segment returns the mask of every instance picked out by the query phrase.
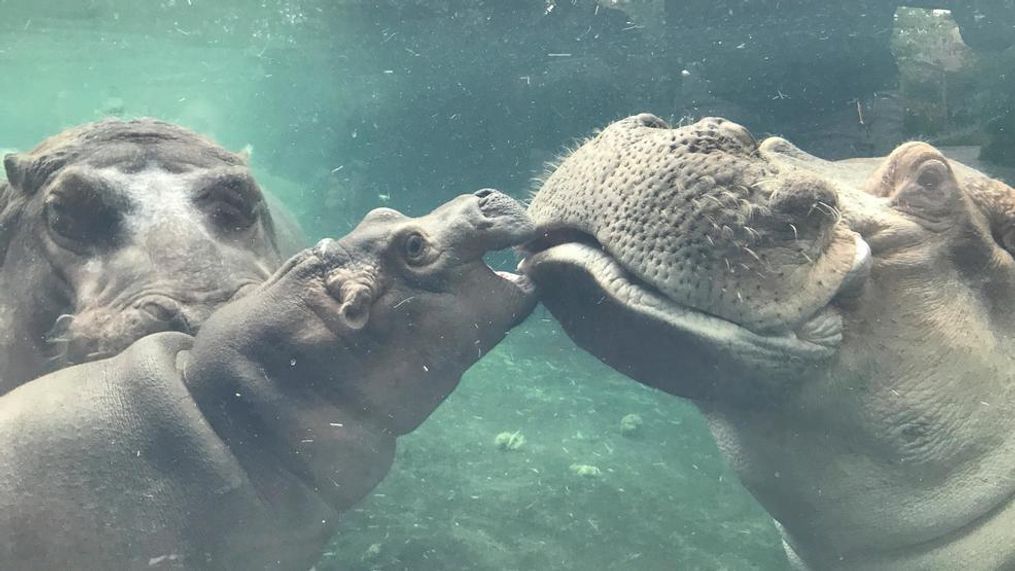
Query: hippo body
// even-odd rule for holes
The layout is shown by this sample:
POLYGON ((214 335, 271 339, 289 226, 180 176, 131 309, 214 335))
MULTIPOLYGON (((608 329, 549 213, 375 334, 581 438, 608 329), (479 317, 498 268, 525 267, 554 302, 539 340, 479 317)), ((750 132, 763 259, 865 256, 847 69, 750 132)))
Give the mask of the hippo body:
POLYGON ((309 569, 334 533, 339 514, 366 495, 385 475, 392 461, 396 437, 415 429, 454 388, 462 374, 534 308, 536 295, 524 277, 493 272, 481 259, 486 252, 531 240, 533 228, 520 204, 495 191, 485 190, 459 198, 420 218, 410 219, 388 208, 374 211, 350 234, 339 240, 327 239, 289 259, 271 278, 213 312, 195 334, 170 331, 148 334, 114 356, 70 366, 25 383, 0 398, 0 569, 309 569))
POLYGON ((705 416, 723 454, 781 530, 789 559, 799 569, 998 569, 1015 567, 1015 352, 1015 196, 1009 187, 953 160, 925 143, 906 143, 884 158, 823 161, 776 137, 757 143, 744 127, 713 117, 675 130, 647 113, 614 123, 563 160, 544 182, 529 208, 541 234, 521 266, 540 287, 543 300, 577 343, 631 378, 694 401, 705 416))

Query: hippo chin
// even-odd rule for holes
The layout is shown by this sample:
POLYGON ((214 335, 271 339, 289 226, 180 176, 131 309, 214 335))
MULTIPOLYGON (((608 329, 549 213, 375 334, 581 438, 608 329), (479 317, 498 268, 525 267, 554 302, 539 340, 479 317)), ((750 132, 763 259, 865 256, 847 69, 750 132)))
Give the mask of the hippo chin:
POLYGON ((416 428, 453 389, 462 374, 534 308, 535 292, 525 277, 493 272, 483 261, 484 253, 532 239, 534 230, 522 206, 501 193, 485 190, 453 201, 415 220, 388 209, 373 211, 352 233, 339 240, 325 240, 293 257, 263 284, 213 313, 194 336, 179 332, 152 333, 113 357, 69 367, 26 383, 0 398, 0 537, 0 569, 145 569, 158 566, 192 569, 307 569, 314 565, 334 533, 338 517, 384 477, 392 461, 395 437, 416 428))
POLYGON ((544 302, 578 344, 633 379, 695 401, 707 419, 719 445, 744 484, 777 521, 790 560, 801 569, 995 569, 1015 566, 1015 260, 1015 191, 919 142, 902 145, 886 158, 828 162, 806 154, 781 138, 770 138, 758 144, 742 126, 713 117, 676 129, 645 113, 613 123, 566 158, 544 182, 528 209, 540 232, 521 268, 539 285, 544 302))
POLYGON ((0 394, 49 371, 114 355, 148 334, 165 331, 195 332, 213 310, 267 279, 280 264, 302 246, 298 229, 279 208, 269 209, 268 199, 253 179, 243 158, 182 127, 150 119, 131 121, 110 120, 75 127, 48 139, 30 152, 4 156, 7 183, 0 181, 0 394))

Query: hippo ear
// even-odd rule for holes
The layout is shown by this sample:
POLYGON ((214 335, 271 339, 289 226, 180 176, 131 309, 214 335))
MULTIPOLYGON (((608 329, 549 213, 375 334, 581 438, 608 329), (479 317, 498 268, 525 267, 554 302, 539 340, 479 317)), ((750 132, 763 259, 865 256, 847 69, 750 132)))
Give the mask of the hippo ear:
POLYGON ((370 312, 369 304, 356 300, 352 301, 343 302, 340 308, 340 317, 347 327, 352 330, 359 330, 363 328, 369 320, 370 312))
POLYGON ((25 185, 31 165, 31 160, 23 155, 15 153, 4 155, 4 165, 7 180, 11 186, 20 191, 25 192, 25 185))
POLYGON ((369 322, 372 299, 372 295, 369 288, 358 280, 348 279, 346 272, 339 271, 329 277, 326 282, 326 288, 333 297, 340 302, 337 317, 342 324, 350 330, 357 331, 363 328, 369 322))
POLYGON ((251 144, 246 144, 240 151, 235 154, 240 158, 244 165, 249 165, 253 152, 253 148, 251 144))

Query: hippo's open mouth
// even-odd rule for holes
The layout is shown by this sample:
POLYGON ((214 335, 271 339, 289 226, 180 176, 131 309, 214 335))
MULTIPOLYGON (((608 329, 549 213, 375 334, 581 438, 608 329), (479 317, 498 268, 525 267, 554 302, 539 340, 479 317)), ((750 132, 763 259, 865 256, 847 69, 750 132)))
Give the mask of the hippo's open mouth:
MULTIPOLYGON (((544 302, 574 335, 582 336, 582 329, 599 328, 599 333, 588 333, 590 338, 610 328, 621 345, 628 338, 659 338, 662 330, 669 339, 707 349, 726 358, 735 356, 736 360, 759 366, 780 366, 788 360, 812 362, 830 357, 841 343, 843 331, 842 318, 834 307, 837 301, 856 295, 868 277, 871 265, 871 249, 859 235, 855 235, 856 247, 852 266, 842 279, 829 302, 795 326, 766 331, 755 331, 727 319, 677 303, 653 286, 636 276, 588 235, 572 229, 556 229, 541 232, 541 238, 526 245, 526 255, 518 267, 538 284, 544 302)), ((630 362, 630 355, 626 355, 620 362, 630 362)), ((602 356, 608 362, 612 361, 608 355, 602 356)))

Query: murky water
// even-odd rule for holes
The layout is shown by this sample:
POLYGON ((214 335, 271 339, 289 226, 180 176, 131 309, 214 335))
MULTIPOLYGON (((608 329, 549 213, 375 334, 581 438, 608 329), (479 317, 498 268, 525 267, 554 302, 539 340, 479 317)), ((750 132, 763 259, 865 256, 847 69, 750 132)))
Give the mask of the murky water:
MULTIPOLYGON (((944 146, 984 147, 987 157, 1010 158, 1010 106, 1011 50, 981 25, 965 43, 948 12, 896 11, 889 1, 853 3, 844 16, 820 3, 797 2, 790 10, 776 2, 720 2, 548 0, 509 2, 370 2, 354 0, 160 1, 93 0, 84 2, 0 0, 0 149, 25 150, 67 127, 107 117, 155 117, 192 128, 234 151, 248 150, 257 180, 291 210, 312 239, 345 234, 373 207, 388 206, 414 215, 476 188, 494 187, 522 200, 529 196, 549 162, 611 120, 648 110, 677 124, 711 114, 729 117, 759 134, 783 133, 807 150, 831 158, 885 154, 903 140, 919 137, 944 146), (837 80, 834 89, 808 74, 814 68, 837 80)), ((633 382, 576 347, 542 306, 468 373, 457 390, 418 430, 400 440, 394 466, 384 481, 346 516, 317 569, 788 569, 780 538, 768 515, 725 463, 695 406, 633 382), (518 447, 496 443, 502 432, 525 437, 518 447), (640 420, 633 431, 621 426, 631 414, 640 420)), ((512 254, 492 256, 494 266, 514 266, 512 254)), ((1005 166, 984 166, 1004 175, 1005 166)))

